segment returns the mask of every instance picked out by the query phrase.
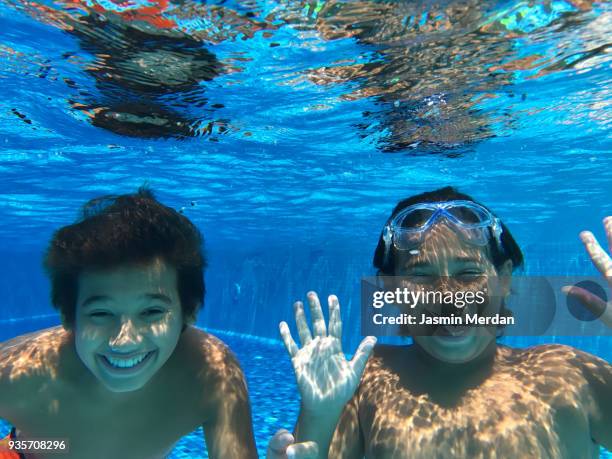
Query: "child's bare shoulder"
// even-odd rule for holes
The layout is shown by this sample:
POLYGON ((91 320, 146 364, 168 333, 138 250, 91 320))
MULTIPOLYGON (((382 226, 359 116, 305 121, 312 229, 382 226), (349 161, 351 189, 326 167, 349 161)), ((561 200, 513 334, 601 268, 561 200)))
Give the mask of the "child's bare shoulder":
POLYGON ((13 381, 26 379, 35 376, 52 376, 57 370, 61 350, 69 338, 69 333, 59 326, 41 330, 13 338, 0 344, 0 360, 3 364, 0 368, 0 379, 9 378, 13 381))
POLYGON ((547 394, 558 403, 562 402, 563 406, 583 406, 589 415, 593 437, 596 441, 605 445, 612 441, 610 426, 610 416, 605 415, 612 412, 612 365, 605 360, 596 356, 569 346, 552 344, 532 347, 522 351, 524 364, 518 368, 529 369, 529 377, 537 384, 533 387, 539 388, 542 394, 547 394))
POLYGON ((61 353, 69 339, 69 334, 60 326, 41 330, 13 338, 0 344, 0 395, 0 403, 5 403, 9 400, 22 399, 21 395, 25 393, 34 393, 36 386, 42 383, 57 379, 60 366, 61 353))
POLYGON ((199 406, 203 420, 209 419, 213 413, 217 413, 222 406, 230 401, 248 404, 248 393, 245 379, 237 359, 226 344, 216 337, 196 327, 189 327, 184 331, 178 349, 181 358, 177 360, 181 368, 174 368, 183 374, 181 392, 185 398, 191 401, 192 406, 199 406))
POLYGON ((523 349, 515 349, 505 348, 506 352, 504 363, 515 372, 523 373, 523 380, 532 379, 540 382, 541 387, 546 382, 553 383, 565 388, 564 395, 572 394, 576 396, 593 391, 599 392, 609 388, 612 383, 612 366, 603 359, 591 354, 567 345, 553 344, 535 346, 523 349))
POLYGON ((406 351, 405 347, 381 344, 377 344, 374 348, 373 352, 368 360, 361 382, 361 389, 364 390, 368 388, 378 388, 384 383, 394 382, 398 380, 402 371, 401 367, 405 360, 405 355, 406 351))
POLYGON ((508 354, 512 359, 531 364, 536 364, 541 368, 565 368, 572 367, 582 369, 584 365, 593 366, 600 366, 609 365, 605 360, 581 350, 567 345, 557 344, 546 344, 529 347, 524 349, 512 349, 508 354))
POLYGON ((181 344, 183 359, 188 360, 188 365, 199 375, 198 379, 202 382, 210 383, 216 380, 223 380, 234 379, 243 380, 243 374, 237 359, 233 353, 225 343, 213 335, 196 327, 188 327, 184 332, 184 336, 181 344))

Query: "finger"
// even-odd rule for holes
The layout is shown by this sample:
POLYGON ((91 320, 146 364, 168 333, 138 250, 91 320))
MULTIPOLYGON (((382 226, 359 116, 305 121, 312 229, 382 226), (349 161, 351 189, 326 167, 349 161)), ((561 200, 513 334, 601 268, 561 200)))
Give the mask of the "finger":
POLYGON ((342 325, 340 312, 340 308, 338 299, 335 295, 331 295, 328 297, 329 317, 329 335, 336 338, 341 339, 342 335, 342 325))
POLYGON ((294 444, 290 445, 287 449, 287 459, 316 459, 318 456, 318 447, 317 443, 310 441, 311 442, 306 442, 294 444))
POLYGON ((608 247, 611 254, 612 254, 612 216, 607 216, 603 221, 604 227, 606 234, 608 243, 608 247))
POLYGON ((578 300, 590 311, 597 317, 601 317, 605 311, 607 306, 605 302, 600 298, 587 290, 579 287, 573 286, 564 286, 561 290, 569 296, 573 296, 578 300))
POLYGON ((316 293, 311 291, 307 295, 308 300, 310 308, 311 319, 313 324, 313 328, 315 337, 325 337, 327 334, 326 330, 326 326, 319 299, 316 293))
POLYGON ((268 443, 268 452, 273 452, 277 454, 283 454, 287 451, 287 447, 295 441, 295 440, 289 431, 285 429, 279 429, 270 440, 270 443, 268 443))
POLYGON ((279 326, 281 337, 288 352, 291 358, 292 358, 296 355, 298 351, 298 347, 292 337, 287 323, 283 321, 279 326))
POLYGON ((588 231, 584 231, 580 233, 580 237, 592 261, 601 274, 607 277, 612 277, 612 260, 601 247, 592 233, 588 231))
POLYGON ((296 325, 302 346, 306 345, 312 341, 311 333, 306 319, 302 302, 299 301, 294 303, 294 308, 296 325))
POLYGON ((377 340, 374 336, 369 336, 363 339, 353 357, 350 362, 354 372, 360 377, 362 375, 369 357, 370 356, 375 345, 377 340))

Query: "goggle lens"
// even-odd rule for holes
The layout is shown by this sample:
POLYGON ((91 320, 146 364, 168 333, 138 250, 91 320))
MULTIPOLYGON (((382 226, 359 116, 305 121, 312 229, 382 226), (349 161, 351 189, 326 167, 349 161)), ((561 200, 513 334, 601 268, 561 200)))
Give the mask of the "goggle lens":
POLYGON ((458 206, 445 209, 443 211, 456 219, 456 222, 466 225, 487 225, 491 223, 491 219, 488 213, 484 212, 484 209, 482 209, 464 206, 458 206))
POLYGON ((463 201, 450 201, 442 203, 421 204, 409 207, 396 216, 390 226, 393 236, 393 243, 399 250, 409 250, 421 244, 425 234, 440 218, 444 218, 449 222, 464 241, 476 245, 483 246, 487 244, 491 235, 488 229, 494 225, 494 218, 486 209, 474 203, 463 201))

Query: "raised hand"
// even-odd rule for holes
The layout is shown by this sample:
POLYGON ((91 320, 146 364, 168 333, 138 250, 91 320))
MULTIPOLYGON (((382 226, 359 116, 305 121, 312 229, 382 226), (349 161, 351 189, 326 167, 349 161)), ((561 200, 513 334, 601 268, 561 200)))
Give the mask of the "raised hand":
MULTIPOLYGON (((604 302, 602 299, 582 288, 573 286, 565 286, 561 290, 567 294, 573 296, 580 301, 583 305, 597 316, 607 327, 612 327, 612 301, 604 302)), ((612 292, 612 259, 608 253, 602 248, 592 233, 588 231, 584 231, 580 233, 580 237, 593 263, 602 275, 606 278, 612 292)), ((608 216, 603 221, 609 248, 612 254, 612 216, 608 216)))
POLYGON ((302 302, 295 302, 294 307, 296 324, 302 347, 299 349, 292 337, 286 322, 280 322, 280 332, 285 346, 291 358, 302 400, 302 409, 311 415, 319 416, 323 413, 335 413, 339 416, 342 409, 355 392, 370 354, 376 342, 375 337, 366 337, 360 344, 352 359, 348 361, 343 353, 341 344, 342 328, 338 298, 332 294, 328 299, 329 315, 329 327, 326 326, 319 299, 315 291, 307 294, 313 328, 313 334, 308 326, 302 302))

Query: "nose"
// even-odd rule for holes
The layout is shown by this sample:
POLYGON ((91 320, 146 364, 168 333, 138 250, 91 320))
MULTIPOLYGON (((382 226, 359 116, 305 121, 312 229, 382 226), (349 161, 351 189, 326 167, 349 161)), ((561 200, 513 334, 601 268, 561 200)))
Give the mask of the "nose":
POLYGON ((133 322, 130 318, 126 318, 122 317, 119 330, 117 334, 109 340, 109 345, 111 349, 123 353, 129 352, 138 348, 142 342, 142 337, 136 328, 133 322))
POLYGON ((449 277, 447 273, 445 272, 438 275, 438 277, 434 280, 433 284, 433 288, 443 293, 450 291, 456 287, 453 282, 453 279, 449 277))
POLYGON ((447 316, 460 314, 464 313, 462 308, 457 308, 454 301, 448 301, 447 298, 449 294, 453 295, 457 292, 462 290, 460 282, 444 273, 444 275, 440 275, 435 281, 432 286, 432 290, 439 293, 441 298, 445 299, 441 302, 430 305, 430 311, 438 314, 442 316, 447 316))

